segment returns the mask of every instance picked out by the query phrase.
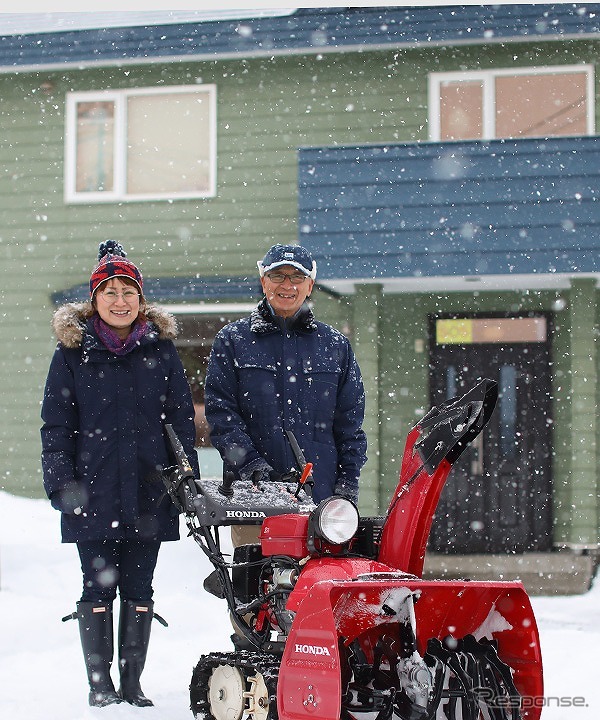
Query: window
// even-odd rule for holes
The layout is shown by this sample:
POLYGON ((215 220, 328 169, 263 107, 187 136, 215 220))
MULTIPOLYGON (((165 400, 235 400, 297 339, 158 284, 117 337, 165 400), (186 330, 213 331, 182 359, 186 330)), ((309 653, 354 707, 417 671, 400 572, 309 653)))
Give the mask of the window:
POLYGON ((214 85, 200 85, 73 93, 67 94, 65 139, 65 198, 67 202, 84 203, 113 201, 212 197, 216 191, 216 93, 214 85))
POLYGON ((594 79, 592 65, 582 65, 505 70, 478 71, 458 73, 432 73, 429 77, 429 134, 431 140, 454 140, 589 135, 594 133, 594 79))

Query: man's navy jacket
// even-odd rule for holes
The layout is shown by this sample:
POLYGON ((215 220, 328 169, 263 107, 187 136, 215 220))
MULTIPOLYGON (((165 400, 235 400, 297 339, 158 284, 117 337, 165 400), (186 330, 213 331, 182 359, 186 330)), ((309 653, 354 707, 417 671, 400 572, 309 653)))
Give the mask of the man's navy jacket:
POLYGON ((205 410, 212 442, 223 458, 225 469, 231 469, 238 475, 240 469, 263 458, 277 473, 285 473, 298 466, 285 431, 292 430, 308 462, 313 462, 314 498, 317 502, 337 492, 357 500, 359 473, 366 460, 366 436, 362 429, 365 399, 361 374, 348 339, 329 325, 315 320, 306 304, 291 321, 275 317, 264 299, 249 317, 229 324, 218 333, 210 355, 205 386, 205 410))

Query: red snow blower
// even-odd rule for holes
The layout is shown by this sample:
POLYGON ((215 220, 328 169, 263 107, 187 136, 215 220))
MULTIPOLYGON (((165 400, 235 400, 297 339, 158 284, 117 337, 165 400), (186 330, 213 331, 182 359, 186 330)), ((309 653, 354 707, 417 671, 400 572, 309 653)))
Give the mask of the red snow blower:
POLYGON ((164 473, 166 490, 184 515, 190 533, 216 568, 205 582, 205 589, 226 600, 238 631, 235 649, 201 656, 192 674, 190 689, 191 710, 197 720, 538 720, 543 690, 541 651, 536 623, 528 595, 519 581, 421 580, 427 541, 439 495, 455 461, 486 424, 497 400, 497 384, 485 379, 463 396, 432 408, 408 434, 398 482, 384 517, 360 517, 355 504, 337 495, 314 505, 309 481, 298 483, 307 463, 301 458, 298 472, 269 483, 217 481, 194 478, 185 454, 170 425, 166 428, 178 464, 164 473), (261 524, 260 542, 235 548, 231 563, 226 560, 220 548, 219 527, 235 524, 261 524))

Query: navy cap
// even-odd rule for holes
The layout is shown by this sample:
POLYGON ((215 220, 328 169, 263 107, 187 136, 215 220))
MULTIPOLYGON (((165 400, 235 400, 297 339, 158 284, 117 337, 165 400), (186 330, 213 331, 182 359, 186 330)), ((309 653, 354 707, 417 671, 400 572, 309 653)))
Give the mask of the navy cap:
POLYGON ((266 273, 278 267, 286 265, 290 265, 298 269, 313 280, 316 278, 316 264, 307 250, 301 246, 288 244, 274 244, 267 252, 263 259, 257 262, 258 269, 261 277, 266 273))

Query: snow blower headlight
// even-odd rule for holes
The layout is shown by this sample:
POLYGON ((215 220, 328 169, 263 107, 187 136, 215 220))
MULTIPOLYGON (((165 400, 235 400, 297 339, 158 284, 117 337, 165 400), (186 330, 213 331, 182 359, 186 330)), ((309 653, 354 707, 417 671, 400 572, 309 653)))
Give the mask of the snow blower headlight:
POLYGON ((347 543, 353 538, 357 531, 359 522, 359 516, 357 508, 350 500, 340 497, 332 497, 325 500, 314 510, 313 517, 315 534, 327 542, 336 545, 342 545, 347 543))

